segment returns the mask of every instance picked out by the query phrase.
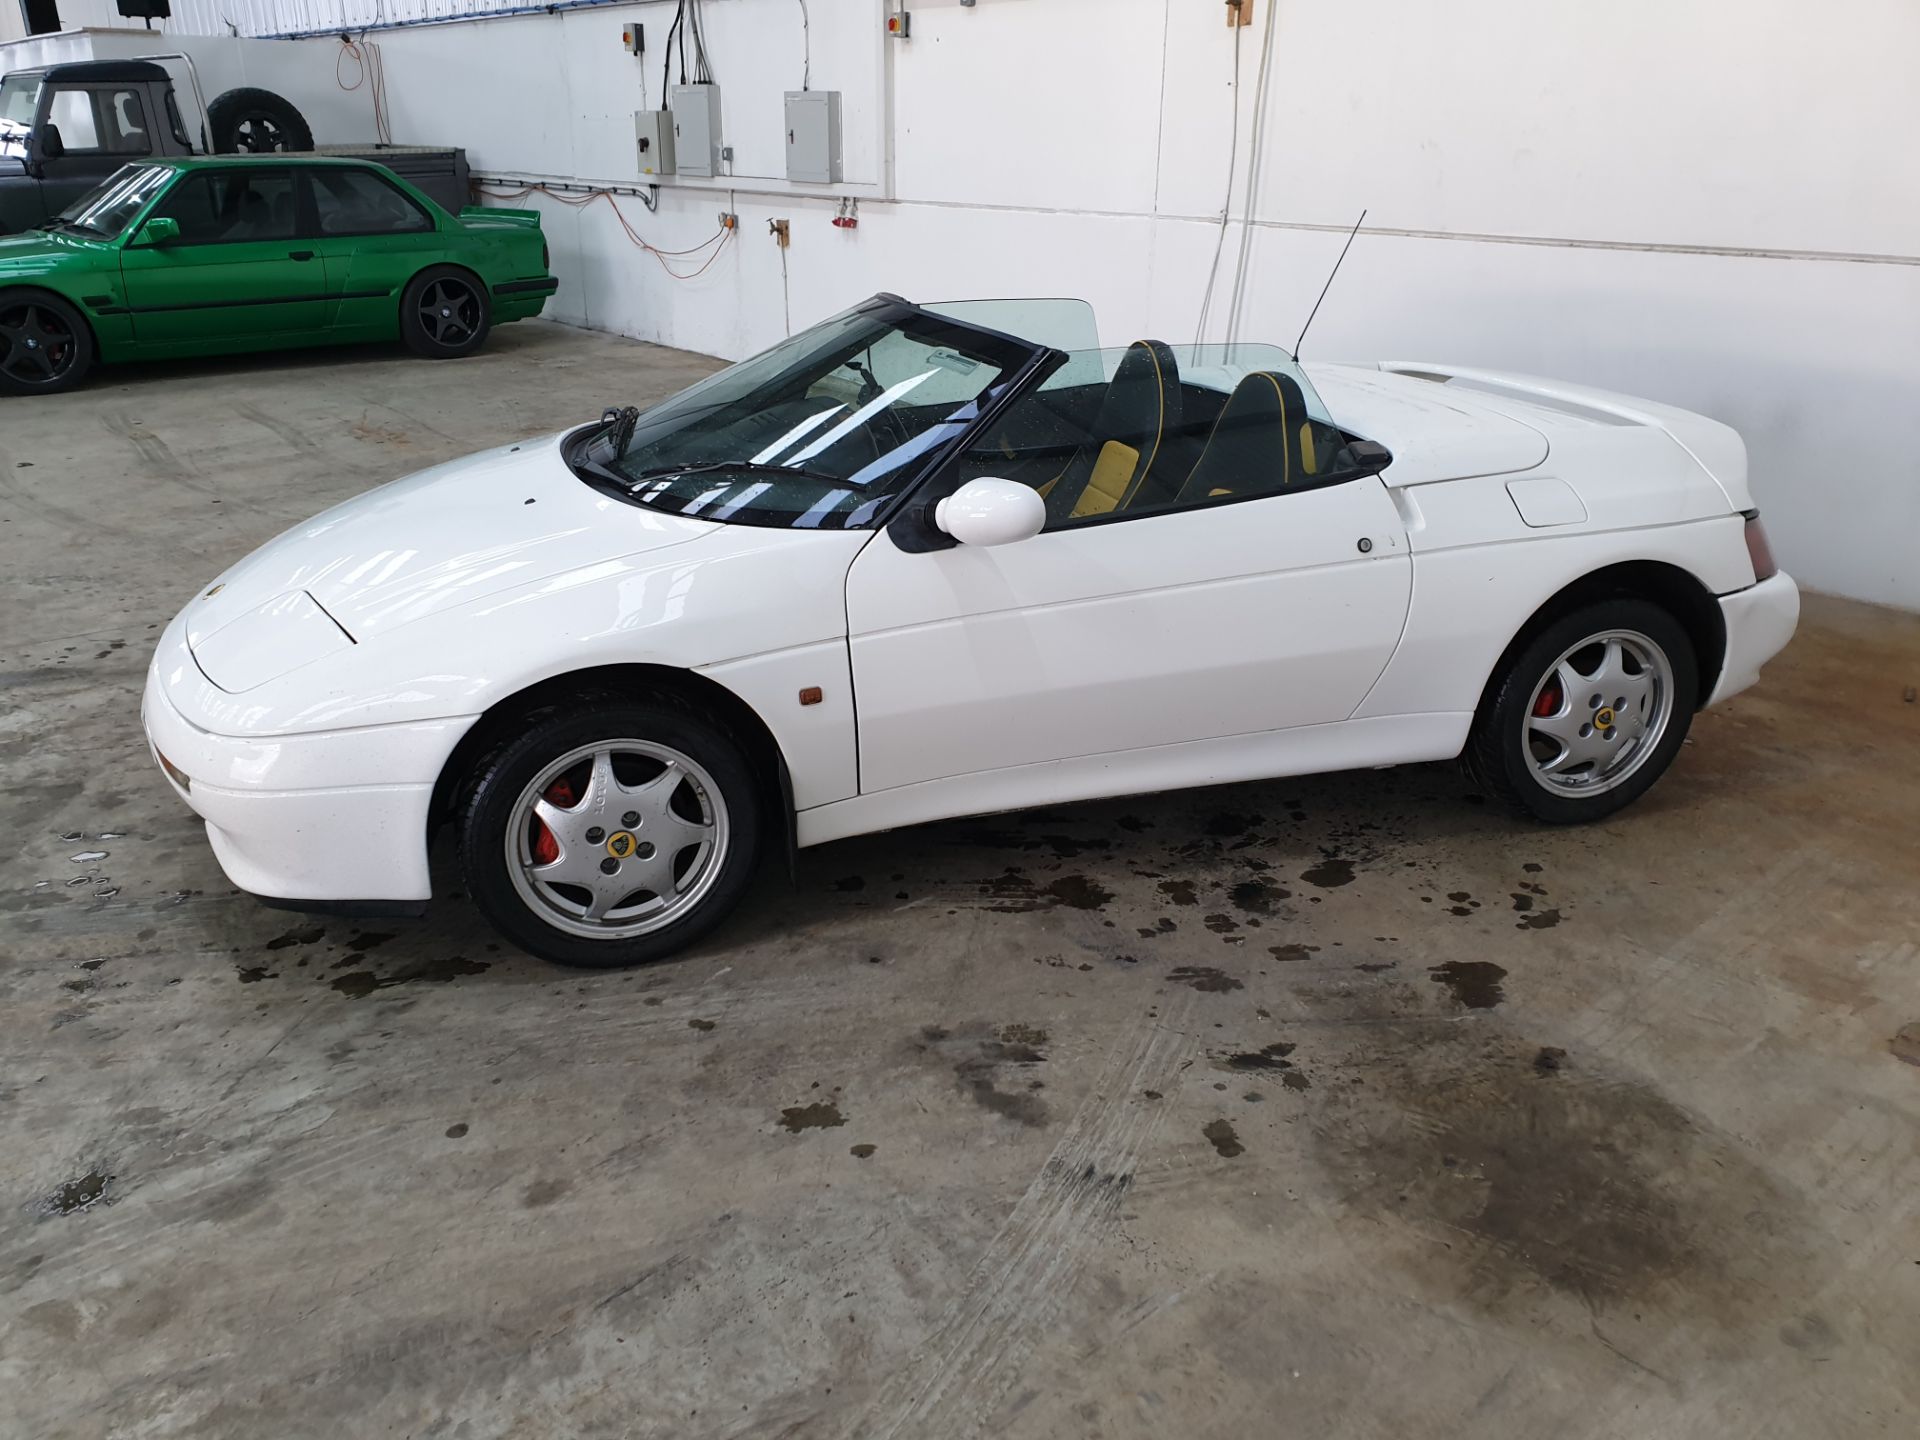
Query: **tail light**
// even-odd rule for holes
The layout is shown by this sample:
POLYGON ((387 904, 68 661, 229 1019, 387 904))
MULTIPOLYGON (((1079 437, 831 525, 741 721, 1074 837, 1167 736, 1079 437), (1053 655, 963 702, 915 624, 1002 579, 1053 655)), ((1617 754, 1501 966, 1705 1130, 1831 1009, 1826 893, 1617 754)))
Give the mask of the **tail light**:
POLYGON ((1773 555, 1768 537, 1756 511, 1746 513, 1745 539, 1756 582, 1767 580, 1778 573, 1778 566, 1773 555))
POLYGON ((542 270, 545 271, 550 268, 549 246, 543 241, 542 252, 542 270))

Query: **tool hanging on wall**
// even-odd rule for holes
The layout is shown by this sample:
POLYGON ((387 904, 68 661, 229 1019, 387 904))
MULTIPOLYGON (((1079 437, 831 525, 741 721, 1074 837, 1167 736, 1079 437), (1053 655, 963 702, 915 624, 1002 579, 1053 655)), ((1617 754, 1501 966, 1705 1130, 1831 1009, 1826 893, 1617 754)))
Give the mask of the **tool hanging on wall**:
POLYGON ((1229 28, 1244 27, 1252 24, 1253 0, 1226 0, 1227 24, 1229 28))

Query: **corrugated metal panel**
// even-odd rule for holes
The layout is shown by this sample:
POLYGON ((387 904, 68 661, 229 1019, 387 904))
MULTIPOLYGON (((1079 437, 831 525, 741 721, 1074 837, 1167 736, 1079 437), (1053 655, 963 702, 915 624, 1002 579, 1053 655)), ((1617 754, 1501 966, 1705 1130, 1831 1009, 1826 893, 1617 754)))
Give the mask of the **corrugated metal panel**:
MULTIPOLYGON (((165 31, 179 35, 238 35, 250 37, 371 30, 447 19, 573 7, 563 2, 556 7, 525 0, 172 0, 173 16, 163 24, 165 31)), ((138 27, 139 22, 120 17, 112 0, 61 0, 60 14, 66 27, 138 27)))

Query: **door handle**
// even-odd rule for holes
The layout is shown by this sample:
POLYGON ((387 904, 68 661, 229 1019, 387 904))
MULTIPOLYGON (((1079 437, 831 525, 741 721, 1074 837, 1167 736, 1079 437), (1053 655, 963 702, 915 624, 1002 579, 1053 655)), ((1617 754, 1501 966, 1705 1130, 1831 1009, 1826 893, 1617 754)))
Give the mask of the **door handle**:
POLYGON ((315 252, 308 250, 291 251, 288 258, 295 261, 309 261, 315 258, 315 252))

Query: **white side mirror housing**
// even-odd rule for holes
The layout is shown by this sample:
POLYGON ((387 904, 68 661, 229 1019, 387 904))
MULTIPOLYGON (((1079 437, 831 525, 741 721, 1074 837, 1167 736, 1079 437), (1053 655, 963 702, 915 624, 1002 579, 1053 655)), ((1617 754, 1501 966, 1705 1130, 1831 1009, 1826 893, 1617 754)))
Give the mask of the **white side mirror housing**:
POLYGON ((936 527, 960 543, 976 546, 997 546, 1031 538, 1042 532, 1047 519, 1044 499, 1032 487, 1001 478, 983 477, 969 481, 936 506, 934 517, 936 527))

